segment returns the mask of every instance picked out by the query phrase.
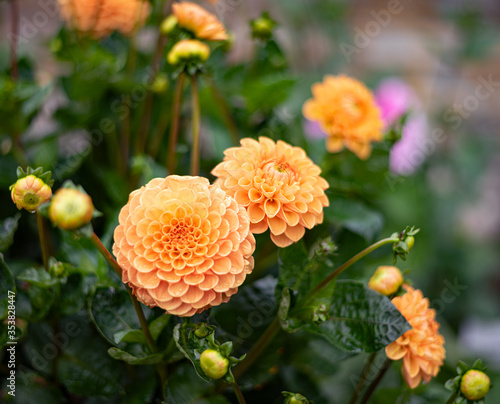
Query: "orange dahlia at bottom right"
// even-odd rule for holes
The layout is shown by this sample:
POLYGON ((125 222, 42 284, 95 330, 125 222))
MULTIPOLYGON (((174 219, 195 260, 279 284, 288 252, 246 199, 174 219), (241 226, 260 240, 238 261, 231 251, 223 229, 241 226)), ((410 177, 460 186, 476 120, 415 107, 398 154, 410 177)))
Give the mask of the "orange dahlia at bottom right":
POLYGON ((381 141, 383 137, 383 125, 380 112, 370 91, 364 84, 355 79, 342 75, 337 76, 327 75, 322 83, 317 83, 312 86, 313 98, 306 101, 303 107, 303 114, 307 119, 318 123, 323 131, 327 134, 326 145, 327 150, 334 153, 341 151, 345 146, 361 159, 366 160, 371 154, 371 143, 381 141))
POLYGON ((391 300, 413 328, 386 347, 386 354, 389 359, 396 360, 403 359, 402 371, 403 377, 410 388, 416 388, 422 380, 427 382, 438 373, 445 357, 444 338, 438 333, 439 325, 435 319, 435 310, 429 308, 429 300, 423 297, 422 292, 407 285, 403 286, 407 293, 397 297, 391 300))

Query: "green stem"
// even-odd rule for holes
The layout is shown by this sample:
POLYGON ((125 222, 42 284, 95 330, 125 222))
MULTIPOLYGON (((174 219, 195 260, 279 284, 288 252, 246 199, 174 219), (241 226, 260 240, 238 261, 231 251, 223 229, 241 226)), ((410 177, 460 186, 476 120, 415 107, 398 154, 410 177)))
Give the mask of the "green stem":
MULTIPOLYGON (((154 340, 150 332, 149 326, 141 306, 131 289, 128 285, 124 284, 132 302, 147 342, 149 348, 152 353, 157 353, 158 349, 154 340)), ((122 278, 122 269, 118 263, 94 232, 91 237, 91 240, 96 247, 116 273, 122 278)), ((164 392, 167 381, 167 375, 165 367, 161 363, 157 365, 157 371, 161 382, 162 390, 162 396, 164 392)))
POLYGON ((399 238, 395 237, 393 238, 389 238, 383 239, 373 244, 360 252, 351 258, 335 270, 329 275, 321 282, 306 296, 304 300, 308 300, 329 284, 329 283, 344 271, 352 265, 363 258, 370 253, 383 246, 387 244, 395 243, 399 241, 399 238))
POLYGON ((177 79, 174 98, 172 113, 172 120, 170 130, 169 147, 168 151, 167 164, 168 173, 171 175, 174 174, 176 165, 176 150, 179 127, 180 117, 180 111, 185 78, 185 73, 181 73, 177 79))
POLYGON ((389 359, 387 359, 382 366, 379 371, 375 379, 371 382, 361 400, 360 404, 366 404, 371 397, 379 383, 389 368, 392 361, 389 359))
POLYGON ((447 404, 453 404, 455 400, 458 395, 457 391, 456 393, 455 391, 450 397, 446 403, 447 404))
POLYGON ((230 134, 235 145, 239 145, 240 136, 239 135, 238 128, 231 113, 230 109, 223 95, 219 89, 216 85, 214 79, 210 77, 210 89, 215 100, 219 108, 227 128, 230 134))
MULTIPOLYGON (((139 126, 139 133, 135 151, 137 155, 144 153, 151 124, 151 119, 153 107, 154 93, 151 88, 151 86, 154 82, 158 74, 161 63, 161 59, 167 39, 165 35, 160 34, 158 37, 154 54, 151 61, 150 70, 151 74, 147 89, 147 94, 144 103, 143 111, 140 125, 139 126)), ((169 2, 166 2, 161 18, 165 18, 168 14, 170 6, 169 2)))
MULTIPOLYGON (((275 318, 268 328, 251 349, 243 361, 236 366, 233 373, 237 377, 241 376, 254 362, 276 335, 280 328, 279 319, 275 318)), ((354 256, 339 267, 328 276, 309 293, 304 298, 304 303, 311 299, 334 279, 352 265, 373 251, 384 245, 398 242, 399 238, 395 237, 393 238, 386 238, 375 243, 354 256)))
POLYGON ((269 344, 274 338, 280 330, 280 325, 278 317, 276 317, 249 352, 243 361, 238 364, 233 371, 234 378, 238 378, 246 372, 252 365, 255 361, 263 352, 269 344))
POLYGON ((41 249, 42 253, 43 263, 47 272, 49 269, 49 265, 48 263, 50 255, 49 242, 49 237, 45 221, 42 215, 38 212, 36 213, 37 219, 37 223, 40 242, 41 249))
POLYGON ((236 381, 236 379, 232 385, 233 389, 236 396, 239 404, 246 404, 246 402, 238 385, 236 381))
POLYGON ((200 164, 200 110, 199 93, 197 77, 196 75, 191 76, 192 96, 192 125, 193 131, 192 142, 191 159, 190 172, 192 176, 196 176, 199 174, 200 164))
POLYGON ((361 393, 365 383, 368 375, 372 367, 375 358, 377 354, 378 353, 374 352, 369 357, 363 369, 361 376, 348 404, 355 404, 358 398, 361 393))

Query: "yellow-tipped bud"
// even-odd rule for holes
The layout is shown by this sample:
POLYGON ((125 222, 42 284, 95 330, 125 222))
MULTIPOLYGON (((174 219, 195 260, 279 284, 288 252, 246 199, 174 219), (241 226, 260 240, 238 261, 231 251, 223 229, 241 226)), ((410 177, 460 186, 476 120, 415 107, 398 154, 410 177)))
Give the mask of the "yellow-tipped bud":
POLYGON ((403 277, 399 269, 393 266, 379 266, 371 278, 368 285, 369 288, 378 292, 384 295, 389 296, 394 294, 398 291, 401 286, 403 282, 403 277))
POLYGON ((60 188, 55 194, 49 208, 49 217, 52 222, 59 227, 65 230, 75 230, 89 223, 93 217, 94 209, 91 197, 85 193, 73 188, 60 188))
POLYGON ((462 378, 460 387, 461 391, 466 398, 473 401, 482 399, 488 392, 490 388, 490 379, 484 372, 477 370, 472 369, 467 371, 462 378))
POLYGON ((203 371, 209 378, 214 379, 219 379, 225 376, 228 371, 229 367, 229 360, 223 356, 220 352, 212 349, 207 349, 201 354, 200 359, 200 364, 203 371))
POLYGON ((174 65, 184 62, 205 62, 210 55, 210 48, 205 44, 197 40, 191 39, 185 39, 176 43, 170 51, 167 56, 167 60, 169 64, 174 65))
POLYGON ((251 21, 252 35, 254 38, 258 38, 266 40, 271 39, 273 31, 276 25, 276 21, 271 18, 268 13, 264 13, 261 17, 251 21))
POLYGON ((12 200, 16 205, 18 209, 25 209, 31 212, 35 212, 41 204, 49 200, 52 195, 52 191, 49 185, 48 185, 41 179, 33 175, 29 175, 19 179, 19 180, 10 187, 12 200))
POLYGON ((169 34, 176 28, 178 24, 178 20, 176 16, 172 14, 163 20, 160 26, 160 32, 165 35, 169 34))
POLYGON ((407 236, 405 240, 408 246, 408 249, 410 252, 413 247, 415 242, 415 240, 413 236, 407 236))

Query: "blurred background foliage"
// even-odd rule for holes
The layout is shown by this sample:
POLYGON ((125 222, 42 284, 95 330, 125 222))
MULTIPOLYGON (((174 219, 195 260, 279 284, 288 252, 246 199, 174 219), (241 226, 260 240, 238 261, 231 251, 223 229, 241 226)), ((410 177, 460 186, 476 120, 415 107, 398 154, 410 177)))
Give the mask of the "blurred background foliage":
MULTIPOLYGON (((414 224, 421 229, 408 260, 397 264, 432 303, 446 341, 447 358, 440 375, 411 394, 403 388, 398 366, 393 365, 372 402, 444 403, 449 395, 441 385, 454 374, 456 361, 483 358, 494 384, 500 384, 500 187, 499 120, 500 94, 497 86, 489 98, 462 116, 449 112, 473 93, 481 78, 498 78, 500 5, 492 0, 470 1, 400 2, 402 11, 390 16, 390 21, 351 55, 344 45, 355 46, 356 37, 388 3, 383 1, 221 1, 211 8, 234 34, 232 43, 214 46, 201 81, 202 143, 202 174, 212 179, 209 171, 223 158, 223 150, 236 144, 239 138, 266 136, 301 146, 322 169, 331 186, 328 193, 332 205, 325 210, 325 223, 307 232, 303 242, 309 250, 321 239, 330 236, 338 247, 334 263, 338 265, 375 240, 414 224), (310 96, 310 86, 328 73, 353 75, 373 88, 385 77, 400 77, 413 89, 428 120, 429 130, 442 129, 446 135, 411 176, 398 176, 389 172, 390 141, 377 144, 370 159, 364 162, 346 150, 333 156, 324 149, 324 140, 305 136, 301 106, 310 96), (264 10, 278 23, 272 40, 252 40, 249 22, 264 10)), ((134 403, 149 402, 156 388, 153 366, 125 367, 105 352, 112 345, 140 349, 112 339, 123 326, 114 324, 118 317, 132 328, 137 327, 129 302, 113 292, 121 283, 91 245, 74 241, 69 234, 50 229, 58 260, 67 262, 61 288, 30 277, 29 268, 40 267, 41 259, 34 216, 18 212, 8 193, 18 165, 42 166, 53 173, 56 189, 68 178, 83 186, 104 216, 93 221, 96 231, 110 247, 119 209, 126 203, 130 191, 155 177, 167 175, 166 158, 173 92, 172 70, 162 58, 161 71, 164 80, 154 92, 146 153, 123 159, 124 131, 128 126, 134 139, 141 133, 152 58, 161 17, 157 3, 148 25, 131 42, 117 34, 96 43, 63 28, 56 13, 28 39, 19 41, 19 84, 9 78, 9 9, 6 1, 0 3, 0 201, 0 249, 17 280, 17 313, 24 336, 17 352, 19 368, 16 403, 37 402, 134 403), (43 350, 66 325, 76 324, 79 332, 49 360, 43 350), (108 334, 89 321, 109 325, 108 334), (135 69, 130 68, 133 53, 135 69)), ((350 358, 319 337, 307 337, 301 332, 276 339, 259 361, 240 381, 245 393, 248 402, 281 402, 281 390, 299 392, 317 403, 346 403, 366 355, 350 358)), ((247 352, 275 314, 274 290, 277 272, 277 248, 263 235, 257 237, 256 268, 231 303, 211 310, 209 321, 220 326, 221 337, 233 337, 237 356, 247 352)), ((232 393, 205 398, 215 388, 198 379, 190 363, 178 361, 168 387, 168 397, 176 403, 235 403, 232 393)), ((177 158, 177 174, 188 174, 190 135, 190 106, 185 93, 177 158)), ((351 268, 343 277, 367 281, 378 265, 390 265, 391 254, 388 248, 379 250, 351 268)), ((40 3, 22 0, 21 15, 27 25, 40 10, 40 3)), ((176 319, 159 336, 159 345, 168 345, 176 319)), ((500 402, 500 390, 493 389, 486 402, 500 402)), ((148 310, 148 319, 158 318, 162 310, 148 310)))

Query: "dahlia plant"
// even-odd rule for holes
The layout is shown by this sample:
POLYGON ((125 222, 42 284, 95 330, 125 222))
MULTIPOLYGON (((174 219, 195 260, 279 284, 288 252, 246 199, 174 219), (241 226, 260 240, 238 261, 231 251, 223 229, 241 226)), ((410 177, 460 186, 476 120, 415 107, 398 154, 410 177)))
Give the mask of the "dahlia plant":
MULTIPOLYGON (((268 12, 248 22, 254 50, 245 62, 228 61, 227 54, 238 47, 238 38, 224 25, 227 3, 130 0, 57 0, 61 27, 45 49, 56 68, 53 73, 43 72, 20 52, 23 41, 10 41, 10 66, 1 71, 0 84, 9 102, 0 106, 5 128, 0 129, 3 169, 6 198, 5 218, 0 227, 0 341, 3 349, 0 392, 1 402, 84 403, 360 403, 402 402, 410 398, 432 403, 483 400, 491 385, 482 367, 465 370, 453 381, 451 398, 441 387, 440 371, 446 368, 445 340, 432 303, 417 286, 419 261, 412 258, 420 243, 419 229, 391 221, 391 212, 379 202, 382 195, 393 191, 389 177, 391 149, 401 136, 407 115, 402 106, 394 115, 381 109, 393 96, 375 98, 363 79, 327 72, 321 83, 310 82, 313 98, 300 86, 274 33, 279 24, 268 12), (33 141, 28 134, 35 117, 54 129, 33 141), (407 259, 414 272, 402 267, 407 259), (333 383, 336 397, 326 385, 333 383)), ((19 35, 18 0, 11 0, 11 39, 19 35)))

